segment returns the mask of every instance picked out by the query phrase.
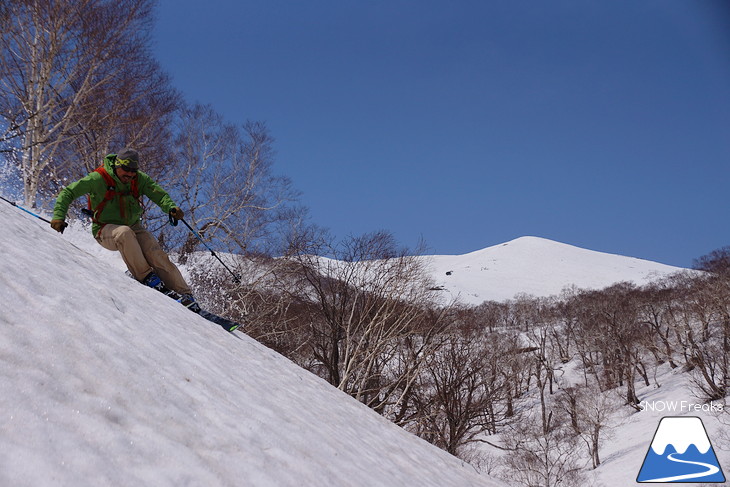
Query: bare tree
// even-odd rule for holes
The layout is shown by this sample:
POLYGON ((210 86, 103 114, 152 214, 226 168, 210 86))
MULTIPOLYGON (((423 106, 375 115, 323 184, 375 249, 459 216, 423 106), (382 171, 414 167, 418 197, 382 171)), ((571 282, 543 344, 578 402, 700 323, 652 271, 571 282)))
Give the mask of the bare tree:
POLYGON ((467 452, 469 445, 480 441, 484 434, 494 434, 507 418, 509 410, 506 398, 515 379, 507 370, 517 370, 512 367, 519 352, 516 333, 512 332, 487 333, 477 330, 462 332, 452 328, 449 333, 444 335, 443 342, 436 353, 429 357, 419 379, 415 401, 419 422, 409 426, 410 430, 432 443, 455 455, 467 452))
MULTIPOLYGON (((60 173, 76 138, 93 137, 94 130, 124 118, 113 107, 120 108, 141 94, 139 90, 130 90, 122 103, 109 101, 120 94, 119 85, 134 84, 143 71, 136 71, 148 60, 147 47, 152 5, 152 0, 78 0, 62 2, 48 2, 36 0, 19 0, 8 5, 7 15, 1 18, 0 53, 0 114, 6 120, 11 133, 18 135, 17 151, 11 152, 22 172, 26 203, 35 206, 39 191, 54 171, 60 173)), ((107 142, 95 143, 97 150, 106 149, 107 142)))
POLYGON ((90 112, 80 113, 79 136, 70 138, 58 151, 58 156, 65 164, 53 166, 58 180, 73 179, 96 168, 107 154, 115 152, 126 146, 136 148, 142 157, 143 170, 166 187, 179 175, 179 161, 172 156, 172 117, 181 101, 179 93, 171 88, 169 76, 162 71, 157 62, 142 55, 134 58, 130 55, 124 62, 124 72, 115 78, 115 82, 104 87, 104 94, 96 97, 97 103, 89 106, 90 112), (67 161, 79 162, 72 164, 67 161))
POLYGON ((637 409, 639 400, 636 394, 637 373, 649 386, 649 378, 643 360, 643 355, 649 335, 647 326, 639 320, 639 307, 635 291, 635 286, 629 283, 620 283, 603 290, 580 293, 573 308, 577 315, 576 328, 574 332, 579 353, 583 359, 585 368, 591 370, 596 380, 603 390, 621 386, 626 386, 626 402, 637 409))
POLYGON ((507 324, 508 304, 494 301, 486 301, 473 308, 474 319, 490 332, 494 332, 498 328, 506 328, 507 324))
POLYGON ((610 436, 611 430, 615 423, 616 402, 612 397, 610 391, 602 392, 596 387, 566 387, 559 399, 560 406, 569 416, 572 429, 586 444, 594 470, 601 464, 600 453, 600 448, 604 440, 610 436))
MULTIPOLYGON (((174 157, 179 162, 177 177, 171 190, 187 210, 191 224, 199 230, 201 236, 242 254, 269 254, 283 250, 273 248, 276 242, 282 242, 289 226, 299 224, 302 211, 296 207, 297 192, 293 190, 288 178, 273 174, 274 151, 273 140, 265 124, 258 122, 246 122, 241 129, 227 122, 209 106, 196 105, 182 110, 177 121, 177 133, 174 157)), ((183 253, 191 252, 199 243, 193 235, 189 234, 183 253)))
POLYGON ((533 371, 536 382, 537 390, 540 402, 540 416, 542 428, 545 433, 549 432, 551 428, 550 422, 552 417, 552 412, 548 406, 548 401, 546 395, 546 387, 549 387, 549 394, 553 395, 554 373, 554 363, 550 355, 548 348, 548 332, 547 327, 534 327, 528 335, 528 339, 530 343, 535 345, 529 353, 534 367, 533 371))
POLYGON ((673 313, 673 324, 680 342, 684 346, 688 369, 692 370, 694 384, 700 396, 709 400, 716 400, 724 398, 730 390, 730 283, 724 275, 712 275, 708 276, 696 276, 687 281, 680 301, 673 313))
POLYGON ((579 453, 576 436, 561 422, 555 421, 546 434, 537 420, 528 416, 512 424, 510 429, 501 435, 507 448, 513 451, 506 458, 505 464, 507 468, 500 475, 512 485, 551 487, 558 486, 575 487, 585 485, 584 463, 579 453))
POLYGON ((346 239, 340 246, 331 245, 326 237, 301 249, 288 259, 297 265, 300 285, 290 286, 291 276, 285 281, 290 288, 299 290, 293 299, 316 304, 316 313, 308 316, 308 348, 315 359, 314 370, 332 384, 379 412, 394 411, 401 417, 406 416, 399 406, 407 398, 424 360, 431 352, 439 329, 443 326, 442 313, 435 313, 430 290, 431 285, 426 276, 423 261, 412 255, 405 249, 397 249, 392 234, 377 232, 362 237, 346 239), (403 354, 409 347, 418 353, 403 354))
POLYGON ((693 268, 704 271, 717 274, 730 274, 730 246, 727 246, 714 250, 708 254, 695 259, 693 263, 693 268))

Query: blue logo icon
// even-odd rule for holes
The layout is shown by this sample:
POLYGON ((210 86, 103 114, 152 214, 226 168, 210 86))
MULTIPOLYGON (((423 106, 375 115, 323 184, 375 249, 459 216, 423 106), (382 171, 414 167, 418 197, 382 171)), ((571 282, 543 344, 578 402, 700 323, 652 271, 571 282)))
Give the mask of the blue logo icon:
POLYGON ((674 482, 678 483, 691 482, 721 483, 726 481, 701 419, 697 417, 664 417, 660 421, 637 478, 637 482, 644 483, 674 482))

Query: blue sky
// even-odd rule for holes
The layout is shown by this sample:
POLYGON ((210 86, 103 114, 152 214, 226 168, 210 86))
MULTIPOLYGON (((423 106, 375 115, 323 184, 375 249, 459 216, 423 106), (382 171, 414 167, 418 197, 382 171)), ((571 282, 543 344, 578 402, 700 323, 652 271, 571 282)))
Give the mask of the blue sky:
POLYGON ((437 0, 159 0, 153 53, 188 101, 210 104, 231 122, 265 121, 276 140, 276 172, 291 178, 314 222, 341 238, 384 229, 391 231, 402 245, 413 247, 423 238, 431 254, 462 254, 529 234, 583 247, 690 267, 693 259, 730 243, 730 4, 722 0, 553 0, 547 1, 437 0))

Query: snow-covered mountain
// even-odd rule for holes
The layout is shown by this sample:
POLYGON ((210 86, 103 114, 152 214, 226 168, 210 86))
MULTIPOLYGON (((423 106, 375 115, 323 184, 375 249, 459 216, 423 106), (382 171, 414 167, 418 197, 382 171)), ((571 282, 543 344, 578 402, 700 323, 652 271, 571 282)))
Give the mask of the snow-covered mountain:
POLYGON ((541 297, 560 294, 564 288, 574 286, 583 289, 600 289, 622 281, 630 281, 640 285, 684 269, 641 259, 594 251, 538 237, 523 237, 463 255, 447 255, 427 256, 435 283, 442 291, 445 298, 457 298, 464 304, 479 304, 487 300, 502 301, 514 298, 517 294, 526 294, 541 297))
POLYGON ((229 334, 165 297, 126 278, 109 251, 100 260, 93 240, 87 235, 88 248, 52 231, 47 225, 7 205, 0 205, 0 422, 0 485, 5 486, 368 486, 496 486, 505 484, 476 473, 473 467, 397 427, 363 405, 241 333, 229 334))

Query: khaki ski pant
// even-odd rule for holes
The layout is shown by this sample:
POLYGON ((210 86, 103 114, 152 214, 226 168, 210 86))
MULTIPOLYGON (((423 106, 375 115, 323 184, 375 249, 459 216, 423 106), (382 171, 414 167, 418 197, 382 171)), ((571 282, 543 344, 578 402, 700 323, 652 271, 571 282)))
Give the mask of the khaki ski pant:
POLYGON ((181 294, 190 294, 191 290, 178 269, 170 260, 168 256, 151 233, 144 228, 140 223, 131 226, 108 224, 102 227, 97 239, 101 246, 111 251, 119 251, 130 272, 138 281, 142 281, 152 270, 157 274, 167 287, 181 294))

